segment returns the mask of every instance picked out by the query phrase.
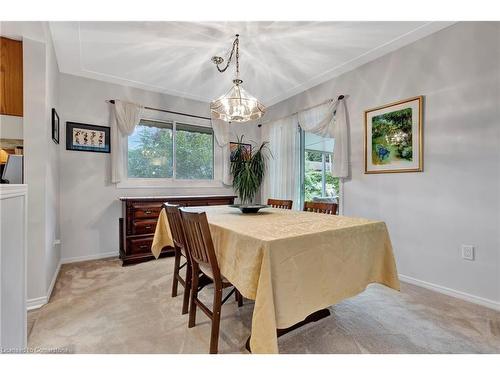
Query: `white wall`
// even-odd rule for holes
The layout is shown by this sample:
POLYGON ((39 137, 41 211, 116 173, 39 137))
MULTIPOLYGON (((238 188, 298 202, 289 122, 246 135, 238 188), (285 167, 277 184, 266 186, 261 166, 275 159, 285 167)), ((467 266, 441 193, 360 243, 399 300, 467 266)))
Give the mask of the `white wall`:
POLYGON ((46 106, 45 119, 46 129, 45 140, 47 144, 46 153, 47 160, 45 181, 46 189, 45 200, 46 198, 45 223, 46 234, 45 243, 46 254, 45 258, 46 274, 46 284, 49 291, 52 288, 61 258, 61 249, 58 243, 60 238, 60 220, 59 216, 60 208, 59 190, 60 182, 60 154, 59 149, 64 147, 64 142, 58 145, 52 141, 52 107, 59 111, 59 77, 60 75, 54 50, 50 34, 47 30, 47 38, 49 38, 46 49, 46 106))
MULTIPOLYGON (((121 204, 117 197, 124 196, 228 194, 232 194, 232 189, 224 187, 206 188, 120 189, 110 182, 110 158, 108 154, 85 152, 67 151, 62 144, 60 148, 61 158, 61 241, 63 261, 72 261, 118 254, 119 247, 118 232, 118 219, 121 215, 121 204)), ((201 102, 155 93, 133 88, 70 75, 62 74, 60 78, 60 97, 61 143, 65 143, 65 121, 79 122, 97 125, 109 126, 111 105, 104 102, 109 99, 120 99, 136 102, 150 107, 161 108, 204 116, 209 116, 208 103, 201 102)), ((257 125, 232 125, 234 130, 233 135, 245 133, 245 139, 260 140, 257 125)))
POLYGON ((24 37, 23 42, 24 108, 23 124, 29 130, 24 131, 24 159, 25 181, 28 186, 28 263, 27 267, 28 277, 28 299, 33 300, 46 297, 45 240, 45 217, 46 201, 45 197, 46 189, 45 183, 47 162, 46 155, 47 144, 46 137, 46 124, 44 120, 46 116, 46 104, 45 99, 46 79, 45 74, 46 68, 45 43, 24 37))
POLYGON ((47 22, 1 22, 0 29, 2 35, 23 40, 23 99, 24 115, 22 121, 23 130, 25 163, 25 181, 28 186, 28 257, 27 261, 28 299, 28 307, 36 307, 46 302, 50 294, 57 272, 60 259, 60 247, 54 243, 59 237, 59 146, 51 141, 51 108, 58 106, 58 85, 59 71, 47 22))
POLYGON ((350 119, 350 133, 351 177, 344 185, 344 214, 384 220, 388 226, 393 244, 399 272, 404 275, 494 302, 500 307, 500 29, 500 23, 459 23, 271 107, 265 120, 277 118, 342 94, 348 95, 347 101, 350 119), (367 175, 363 173, 363 110, 417 95, 424 95, 424 173, 410 173, 367 175), (472 262, 461 259, 460 244, 476 245, 476 260, 472 262))
POLYGON ((13 139, 23 139, 23 118, 18 116, 0 115, 0 138, 13 139))

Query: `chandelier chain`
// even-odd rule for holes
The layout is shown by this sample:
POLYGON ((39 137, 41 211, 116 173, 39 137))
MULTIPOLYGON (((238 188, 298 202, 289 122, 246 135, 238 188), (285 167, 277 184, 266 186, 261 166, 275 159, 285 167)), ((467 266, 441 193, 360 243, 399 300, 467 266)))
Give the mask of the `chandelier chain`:
POLYGON ((236 50, 236 69, 237 77, 239 77, 239 36, 237 35, 233 43, 231 51, 228 59, 226 64, 223 69, 219 67, 219 64, 216 65, 218 71, 222 73, 226 71, 230 64, 232 60, 233 55, 236 50))
POLYGON ((232 62, 234 56, 236 59, 235 65, 236 71, 236 77, 232 80, 233 86, 222 96, 210 103, 211 114, 212 118, 222 120, 228 122, 244 122, 252 120, 256 120, 262 117, 266 111, 265 106, 254 97, 245 91, 242 86, 243 81, 239 77, 240 70, 239 61, 239 34, 236 34, 231 49, 226 56, 229 55, 226 61, 221 56, 213 56, 212 61, 217 67, 218 71, 222 73, 226 71, 232 62))
POLYGON ((237 35, 235 40, 236 44, 236 78, 239 79, 239 36, 237 35))

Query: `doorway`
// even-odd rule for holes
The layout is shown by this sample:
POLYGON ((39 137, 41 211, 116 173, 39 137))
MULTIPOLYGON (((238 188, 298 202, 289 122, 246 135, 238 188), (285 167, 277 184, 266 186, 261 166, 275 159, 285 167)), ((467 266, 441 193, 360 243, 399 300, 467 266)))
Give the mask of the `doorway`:
POLYGON ((302 207, 305 201, 330 202, 338 203, 340 213, 341 197, 341 190, 342 188, 340 178, 331 176, 331 168, 333 161, 333 155, 334 139, 318 136, 318 135, 306 132, 301 129, 300 134, 300 170, 301 182, 300 207, 302 207))

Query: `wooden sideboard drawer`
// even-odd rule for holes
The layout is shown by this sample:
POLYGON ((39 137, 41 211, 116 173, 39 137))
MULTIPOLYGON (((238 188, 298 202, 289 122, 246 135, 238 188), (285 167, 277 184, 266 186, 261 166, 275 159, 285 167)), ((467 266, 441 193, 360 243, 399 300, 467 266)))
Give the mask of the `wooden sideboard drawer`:
MULTIPOLYGON (((120 256, 123 265, 137 263, 154 259, 154 257, 151 251, 151 247, 158 218, 163 204, 167 202, 183 206, 191 206, 226 205, 234 203, 235 196, 178 196, 176 197, 165 196, 161 197, 123 197, 119 199, 122 201, 122 217, 119 224, 120 232, 120 256)), ((160 256, 164 256, 173 254, 173 248, 167 246, 162 249, 160 256)))
MULTIPOLYGON (((197 201, 195 202, 185 202, 180 206, 187 207, 204 206, 206 206, 206 202, 197 201)), ((178 203, 173 203, 176 204, 178 203)))
POLYGON ((220 200, 208 200, 206 201, 190 202, 187 204, 184 205, 187 206, 209 206, 220 205, 224 205, 233 204, 226 201, 220 200))
POLYGON ((132 210, 131 209, 132 219, 138 218, 136 219, 139 219, 152 218, 157 219, 159 215, 161 210, 161 206, 143 206, 145 207, 136 208, 132 210))
POLYGON ((211 201, 207 201, 206 204, 207 206, 222 205, 226 205, 230 204, 224 201, 216 200, 209 200, 211 201))
POLYGON ((157 221, 157 219, 145 219, 143 220, 134 220, 132 223, 131 229, 131 233, 134 235, 151 234, 155 232, 156 225, 157 221))
POLYGON ((127 247, 130 255, 138 254, 142 254, 146 253, 151 252, 151 247, 153 240, 153 236, 147 236, 149 237, 136 238, 132 238, 127 240, 127 247))
POLYGON ((135 210, 138 209, 158 208, 161 208, 161 203, 159 202, 154 202, 146 201, 148 202, 143 202, 137 201, 139 202, 130 202, 129 205, 130 208, 135 210))

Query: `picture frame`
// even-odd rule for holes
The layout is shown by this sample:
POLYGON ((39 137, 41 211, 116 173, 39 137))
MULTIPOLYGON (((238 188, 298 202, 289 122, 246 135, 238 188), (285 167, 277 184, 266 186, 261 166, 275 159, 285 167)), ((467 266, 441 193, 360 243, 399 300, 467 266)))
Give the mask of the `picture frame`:
POLYGON ((252 145, 247 143, 230 142, 230 161, 233 162, 234 160, 234 152, 239 148, 237 147, 243 146, 245 150, 248 155, 251 155, 252 151, 252 145))
POLYGON ((55 108, 52 108, 52 139, 54 143, 59 144, 60 126, 60 120, 55 108))
POLYGON ((365 174, 390 173, 423 172, 423 96, 417 96, 374 108, 365 111, 364 148, 365 174))
POLYGON ((110 153, 111 149, 110 142, 110 128, 105 126, 100 126, 80 123, 72 122, 66 122, 66 150, 104 153, 110 153))

